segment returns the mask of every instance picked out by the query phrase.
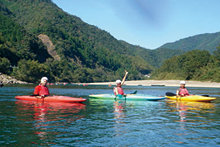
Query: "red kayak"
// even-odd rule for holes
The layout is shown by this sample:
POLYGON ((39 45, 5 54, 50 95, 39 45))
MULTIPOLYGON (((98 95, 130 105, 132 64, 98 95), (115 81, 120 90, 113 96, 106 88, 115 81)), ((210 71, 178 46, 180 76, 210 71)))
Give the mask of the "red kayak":
POLYGON ((24 96, 16 96, 15 98, 20 100, 33 101, 39 101, 54 102, 64 102, 79 103, 84 102, 88 99, 78 98, 71 97, 65 96, 47 96, 43 98, 42 98, 39 96, 34 96, 26 95, 24 96))

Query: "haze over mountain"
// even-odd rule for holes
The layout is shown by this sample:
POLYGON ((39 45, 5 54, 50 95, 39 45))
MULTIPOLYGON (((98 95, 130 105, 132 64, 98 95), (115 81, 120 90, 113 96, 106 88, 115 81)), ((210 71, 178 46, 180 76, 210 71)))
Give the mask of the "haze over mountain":
POLYGON ((206 50, 212 53, 216 50, 216 48, 220 43, 220 32, 216 32, 218 33, 211 33, 201 34, 193 36, 186 38, 181 39, 177 41, 171 43, 167 43, 163 45, 160 47, 159 48, 179 49, 180 50, 188 51, 196 49, 202 50, 206 50))

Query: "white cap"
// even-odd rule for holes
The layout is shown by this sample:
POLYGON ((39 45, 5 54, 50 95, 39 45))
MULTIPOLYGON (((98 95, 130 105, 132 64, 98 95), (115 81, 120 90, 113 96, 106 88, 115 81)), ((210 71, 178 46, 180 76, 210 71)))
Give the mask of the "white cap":
POLYGON ((116 84, 122 83, 121 82, 121 80, 116 80, 116 84))
POLYGON ((46 77, 42 77, 41 79, 41 83, 45 83, 43 82, 48 81, 48 78, 46 77))
POLYGON ((186 82, 185 81, 181 81, 180 84, 186 84, 186 82))

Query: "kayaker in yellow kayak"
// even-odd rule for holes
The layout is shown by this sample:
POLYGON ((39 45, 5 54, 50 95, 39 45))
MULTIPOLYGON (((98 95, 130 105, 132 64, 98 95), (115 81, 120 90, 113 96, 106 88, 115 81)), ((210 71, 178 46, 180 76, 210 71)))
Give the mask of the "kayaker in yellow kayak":
POLYGON ((125 95, 122 87, 121 87, 124 83, 127 75, 128 73, 125 69, 125 74, 121 82, 121 80, 116 80, 116 88, 115 86, 113 90, 115 95, 117 96, 118 95, 123 95, 121 96, 125 95))
POLYGON ((185 81, 181 81, 180 84, 180 88, 176 91, 176 95, 179 96, 189 96, 189 92, 188 91, 185 87, 186 83, 185 81))

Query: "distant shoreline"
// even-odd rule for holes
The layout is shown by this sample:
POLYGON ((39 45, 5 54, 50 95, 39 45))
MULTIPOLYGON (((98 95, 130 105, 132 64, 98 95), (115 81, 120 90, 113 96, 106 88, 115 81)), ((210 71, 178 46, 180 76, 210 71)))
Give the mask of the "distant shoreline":
MULTIPOLYGON (((181 80, 137 80, 135 81, 125 81, 125 85, 134 86, 163 86, 174 87, 178 87, 181 85, 179 84, 181 80)), ((186 87, 205 87, 216 88, 220 88, 220 83, 214 82, 209 82, 205 81, 207 82, 195 81, 186 81, 186 87)), ((90 85, 107 85, 112 84, 110 85, 115 85, 115 82, 98 82, 94 83, 87 83, 90 85)))

